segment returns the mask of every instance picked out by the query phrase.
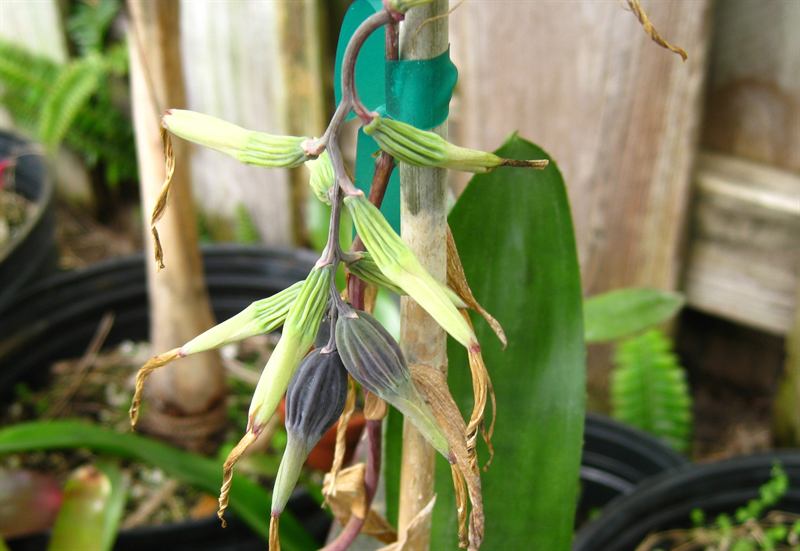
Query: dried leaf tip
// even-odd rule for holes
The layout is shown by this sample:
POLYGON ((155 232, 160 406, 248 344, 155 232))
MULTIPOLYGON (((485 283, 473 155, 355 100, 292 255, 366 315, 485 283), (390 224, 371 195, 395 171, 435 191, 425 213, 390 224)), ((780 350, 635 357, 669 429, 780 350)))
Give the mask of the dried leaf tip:
POLYGON ((662 47, 675 53, 681 57, 684 62, 688 59, 688 53, 683 49, 673 45, 664 39, 655 28, 640 3, 640 0, 627 0, 628 6, 638 19, 646 33, 650 36, 652 40, 662 47))

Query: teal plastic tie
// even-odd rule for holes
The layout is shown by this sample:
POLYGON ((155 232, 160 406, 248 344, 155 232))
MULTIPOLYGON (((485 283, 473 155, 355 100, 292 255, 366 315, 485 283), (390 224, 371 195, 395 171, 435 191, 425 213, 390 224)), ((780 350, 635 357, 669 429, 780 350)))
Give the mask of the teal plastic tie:
MULTIPOLYGON (((411 60, 385 61, 385 33, 382 29, 372 34, 363 45, 356 63, 355 80, 361 101, 369 109, 424 129, 434 128, 447 120, 449 113, 449 103, 458 77, 457 69, 450 59, 449 49, 435 58, 427 60, 411 60)), ((358 26, 367 18, 383 8, 381 0, 356 0, 347 11, 342 26, 337 47, 334 82, 336 104, 341 100, 341 65, 346 45, 358 26)), ((355 179, 355 185, 366 192, 369 188, 374 172, 374 162, 379 149, 377 143, 360 129, 358 133, 355 179)), ((395 230, 400 232, 400 184, 399 169, 393 171, 381 209, 384 215, 395 230)), ((355 114, 351 112, 347 118, 354 118, 355 114)))

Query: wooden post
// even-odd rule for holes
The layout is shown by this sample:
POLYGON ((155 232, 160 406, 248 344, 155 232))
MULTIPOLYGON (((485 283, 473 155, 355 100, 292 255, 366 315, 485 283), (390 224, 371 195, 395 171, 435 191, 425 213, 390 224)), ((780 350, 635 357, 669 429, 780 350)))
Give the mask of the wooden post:
MULTIPOLYGON (((160 135, 160 116, 166 107, 185 107, 185 100, 179 44, 179 0, 129 0, 130 13, 129 46, 132 101, 140 179, 143 215, 148 219, 164 179, 165 163, 160 135)), ((166 269, 158 272, 153 257, 149 224, 145 222, 147 271, 151 318, 150 333, 154 354, 181 345, 214 324, 206 290, 198 244, 194 204, 189 184, 188 158, 185 144, 175 139, 174 148, 177 163, 169 199, 169 207, 158 226, 165 254, 166 269)), ((150 407, 143 421, 143 428, 194 449, 200 449, 210 436, 217 432, 225 420, 224 398, 225 394, 224 373, 218 355, 209 353, 184 359, 153 374, 147 385, 150 407)))
MULTIPOLYGON (((445 205, 446 171, 442 169, 427 169, 401 164, 401 222, 402 236, 427 270, 435 277, 443 281, 446 277, 446 212, 445 205)), ((433 495, 434 451, 406 419, 404 424, 399 513, 399 530, 404 530, 433 495)), ((408 297, 401 299, 401 345, 408 364, 423 364, 446 371, 446 339, 444 331, 418 304, 408 297)), ((443 53, 448 48, 448 17, 443 17, 430 21, 431 17, 447 13, 447 0, 437 0, 431 4, 410 10, 401 28, 400 41, 400 58, 405 59, 428 59, 443 53)), ((447 122, 433 130, 446 137, 447 122)), ((417 549, 428 549, 429 541, 427 536, 417 549)))

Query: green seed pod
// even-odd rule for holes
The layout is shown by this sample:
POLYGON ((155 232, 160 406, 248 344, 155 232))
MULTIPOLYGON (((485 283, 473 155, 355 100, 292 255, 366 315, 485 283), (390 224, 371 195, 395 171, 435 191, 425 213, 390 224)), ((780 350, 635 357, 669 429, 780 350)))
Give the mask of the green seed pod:
POLYGON ((309 159, 302 146, 308 137, 285 136, 273 135, 249 130, 211 116, 187 110, 171 109, 162 117, 162 124, 173 134, 187 140, 224 153, 235 158, 241 162, 248 164, 273 168, 291 168, 299 166, 309 159))
POLYGON ((348 308, 340 311, 335 330, 336 345, 345 367, 352 377, 366 389, 397 408, 412 422, 434 448, 450 461, 450 449, 445 435, 437 423, 434 415, 412 382, 411 375, 398 344, 376 319, 365 312, 348 308))
POLYGON ((435 167, 477 173, 488 172, 499 166, 543 168, 550 162, 546 160, 531 160, 525 161, 504 159, 492 153, 456 146, 435 133, 421 130, 409 124, 375 115, 371 122, 363 127, 365 133, 373 137, 382 149, 397 159, 411 165, 423 167, 435 167))
POLYGON ((323 203, 330 205, 331 201, 329 195, 329 191, 334 183, 335 179, 333 168, 328 152, 324 151, 317 159, 306 161, 305 165, 308 169, 310 173, 309 184, 316 197, 323 203))
POLYGON ((286 419, 287 443, 274 485, 272 497, 272 515, 281 514, 298 479, 302 466, 310 452, 324 434, 336 421, 342 412, 348 391, 347 375, 341 359, 336 351, 325 353, 318 348, 305 357, 290 383, 286 395, 286 419))
POLYGON ((384 288, 399 295, 405 295, 404 291, 389 280, 380 270, 369 252, 364 251, 357 253, 358 258, 352 261, 347 263, 347 267, 355 276, 364 281, 384 288))
POLYGON ((299 293, 291 307, 285 321, 281 337, 261 374, 252 399, 249 412, 248 432, 258 430, 273 414, 291 378, 305 354, 313 344, 328 302, 332 273, 331 266, 314 267, 303 283, 299 293))
POLYGON ((354 221, 358 233, 375 263, 386 278, 410 296, 436 320, 450 335, 467 348, 477 346, 477 340, 473 331, 459 312, 443 285, 432 277, 422 266, 412 252, 391 227, 377 208, 363 196, 348 196, 343 200, 354 221))
MULTIPOLYGON (((380 270, 368 251, 362 251, 357 253, 357 258, 347 264, 348 269, 357 277, 366 282, 373 284, 400 295, 406 295, 404 291, 392 283, 380 270)), ((442 285, 443 290, 448 296, 456 308, 463 309, 468 308, 468 305, 457 295, 455 291, 448 286, 442 285)))
POLYGON ((293 303, 299 294, 304 282, 300 281, 270 297, 253 302, 241 312, 206 331, 185 344, 180 349, 180 355, 185 356, 217 348, 255 335, 268 333, 277 329, 283 324, 293 303))

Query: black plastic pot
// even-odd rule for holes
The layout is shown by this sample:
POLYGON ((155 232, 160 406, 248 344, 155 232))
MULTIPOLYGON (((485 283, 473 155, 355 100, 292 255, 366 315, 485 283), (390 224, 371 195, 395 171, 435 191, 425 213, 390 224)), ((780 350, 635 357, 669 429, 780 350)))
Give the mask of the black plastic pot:
POLYGON ((600 415, 589 413, 586 418, 583 453, 580 472, 581 486, 581 494, 576 514, 576 526, 580 526, 616 497, 632 493, 643 480, 667 470, 683 466, 688 460, 659 440, 648 434, 600 415))
MULTIPOLYGON (((24 227, 12 238, 11 242, 0 248, 0 311, 4 310, 6 306, 23 285, 34 279, 55 269, 53 186, 48 176, 44 159, 39 155, 26 154, 18 157, 14 171, 14 191, 36 205, 33 215, 25 221, 24 227)), ((0 131, 0 160, 25 152, 31 152, 31 144, 19 137, 9 133, 0 131)))
POLYGON ((579 531, 574 544, 574 551, 632 551, 651 532, 691 527, 690 514, 693 509, 701 509, 709 519, 723 512, 730 514, 749 500, 758 496, 759 487, 770 479, 772 466, 777 460, 789 476, 789 489, 782 501, 774 508, 800 514, 800 451, 783 451, 736 458, 720 462, 698 465, 688 465, 677 470, 666 472, 641 484, 632 494, 615 500, 608 504, 602 515, 579 531))
MULTIPOLYGON (((103 263, 81 270, 55 275, 25 289, 0 317, 0 391, 7 398, 18 380, 34 384, 46 382, 51 362, 59 359, 78 356, 83 353, 104 314, 112 311, 115 322, 105 344, 111 347, 125 339, 144 340, 148 338, 148 308, 143 257, 138 255, 103 263)), ((214 312, 218 320, 232 316, 253 301, 270 295, 305 277, 317 256, 309 252, 225 245, 206 248, 203 253, 206 278, 214 312)), ((234 518, 228 529, 222 531, 216 518, 206 520, 122 531, 114 548, 119 551, 158 549, 205 551, 235 551, 264 550, 265 543, 234 518)), ((300 495, 290 502, 289 508, 312 534, 321 541, 327 533, 328 517, 308 495, 300 495)), ((10 542, 13 551, 43 549, 43 537, 10 542)))

